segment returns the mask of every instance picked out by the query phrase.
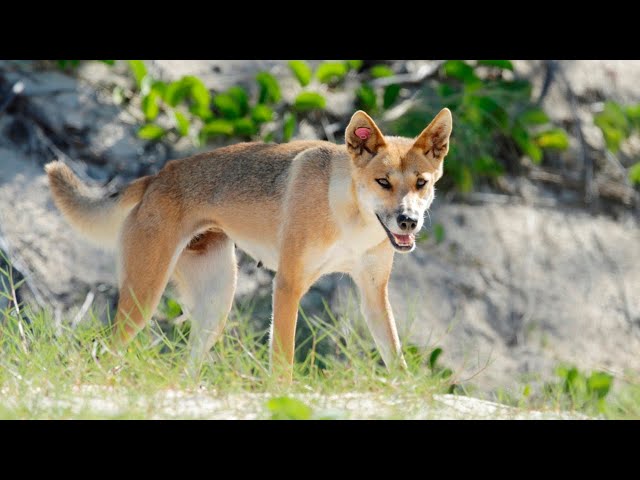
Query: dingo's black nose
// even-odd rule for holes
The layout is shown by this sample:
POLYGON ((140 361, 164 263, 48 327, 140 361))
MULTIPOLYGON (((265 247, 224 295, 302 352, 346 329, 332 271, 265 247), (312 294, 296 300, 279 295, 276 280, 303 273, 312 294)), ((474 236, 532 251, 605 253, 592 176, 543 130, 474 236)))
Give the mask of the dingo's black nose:
POLYGON ((414 230, 416 227, 418 222, 417 219, 412 218, 400 213, 397 218, 397 223, 400 229, 404 231, 410 230, 414 230))

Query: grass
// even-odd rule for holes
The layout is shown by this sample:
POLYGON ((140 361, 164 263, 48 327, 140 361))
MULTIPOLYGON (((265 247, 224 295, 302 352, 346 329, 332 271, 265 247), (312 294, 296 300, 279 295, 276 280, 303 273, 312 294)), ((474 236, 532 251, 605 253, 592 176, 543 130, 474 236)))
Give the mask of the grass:
POLYGON ((377 417, 377 412, 332 411, 331 401, 348 392, 359 403, 380 397, 388 406, 381 415, 391 418, 398 418, 427 407, 433 393, 446 392, 453 382, 428 366, 430 351, 420 352, 414 348, 406 351, 411 371, 386 370, 370 340, 349 322, 300 316, 308 336, 298 343, 298 357, 304 357, 296 363, 293 386, 286 388, 274 383, 268 371, 267 329, 256 328, 249 311, 237 309, 232 312, 222 340, 216 345, 197 379, 187 373, 187 349, 188 323, 178 325, 153 323, 140 333, 124 352, 109 351, 109 331, 91 312, 74 327, 68 322, 57 324, 49 312, 32 310, 26 305, 15 309, 16 288, 6 270, 0 291, 10 302, 0 314, 0 418, 24 419, 31 418, 263 418, 301 417, 295 408, 295 398, 300 398, 313 407, 309 417, 347 418, 351 416, 377 417), (413 407, 398 405, 399 399, 410 399, 413 407))
MULTIPOLYGON (((109 350, 108 329, 91 313, 74 327, 69 323, 57 324, 49 312, 35 311, 23 305, 16 308, 16 289, 9 271, 0 271, 0 294, 10 301, 0 315, 0 419, 46 419, 93 418, 142 419, 151 418, 288 418, 292 419, 353 418, 428 418, 433 416, 434 395, 451 392, 464 393, 465 389, 457 384, 453 372, 439 363, 441 348, 404 347, 409 372, 384 367, 361 321, 352 322, 347 319, 309 317, 301 313, 299 324, 305 335, 298 340, 294 382, 289 388, 274 382, 268 372, 267 330, 256 326, 250 310, 234 309, 222 340, 215 346, 199 376, 195 378, 187 373, 186 341, 189 325, 159 324, 155 322, 141 332, 125 351, 116 353, 109 350)), ((615 397, 599 404, 602 408, 586 412, 613 418, 640 418, 640 383, 630 382, 615 397)), ((535 408, 548 411, 576 408, 576 393, 571 391, 570 404, 560 387, 543 389, 542 396, 524 394, 499 399, 524 409, 535 408)), ((579 406, 590 406, 590 402, 582 401, 579 406)))
POLYGON ((48 314, 13 310, 2 314, 3 322, 0 333, 0 418, 187 418, 216 415, 215 409, 227 411, 229 417, 265 418, 283 415, 278 406, 269 408, 268 403, 273 398, 302 395, 322 409, 322 399, 345 393, 395 398, 412 398, 418 407, 429 403, 432 393, 447 391, 449 382, 435 375, 419 375, 419 356, 411 355, 413 374, 399 371, 387 372, 367 343, 354 330, 338 333, 336 325, 309 322, 313 328, 312 342, 334 341, 339 354, 326 356, 311 348, 304 361, 296 365, 294 385, 286 389, 273 382, 268 372, 267 331, 253 331, 249 318, 234 312, 222 341, 218 343, 198 378, 187 375, 184 327, 175 327, 163 332, 157 323, 146 329, 135 339, 126 351, 118 354, 108 351, 108 331, 94 318, 89 318, 74 329, 66 324, 56 327, 48 314))

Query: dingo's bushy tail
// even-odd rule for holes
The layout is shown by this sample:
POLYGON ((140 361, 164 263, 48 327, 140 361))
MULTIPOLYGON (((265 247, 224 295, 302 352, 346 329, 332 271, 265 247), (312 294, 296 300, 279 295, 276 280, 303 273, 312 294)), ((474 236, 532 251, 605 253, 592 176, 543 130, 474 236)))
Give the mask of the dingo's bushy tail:
POLYGON ((118 193, 110 196, 94 194, 65 164, 59 161, 49 162, 45 167, 48 177, 54 202, 67 221, 90 241, 104 248, 111 249, 116 247, 120 229, 127 215, 141 200, 152 178, 151 176, 143 177, 134 181, 118 193))

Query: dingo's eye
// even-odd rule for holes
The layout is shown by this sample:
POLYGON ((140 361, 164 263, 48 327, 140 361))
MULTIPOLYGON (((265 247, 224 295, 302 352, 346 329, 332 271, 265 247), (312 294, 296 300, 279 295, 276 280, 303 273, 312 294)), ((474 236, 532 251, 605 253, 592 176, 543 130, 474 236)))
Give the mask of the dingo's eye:
POLYGON ((423 179, 424 178, 419 178, 417 181, 416 185, 417 189, 421 189, 427 184, 427 180, 423 179))
POLYGON ((390 190, 392 187, 389 181, 385 178, 378 178, 380 179, 376 179, 376 181, 381 187, 385 189, 390 190))

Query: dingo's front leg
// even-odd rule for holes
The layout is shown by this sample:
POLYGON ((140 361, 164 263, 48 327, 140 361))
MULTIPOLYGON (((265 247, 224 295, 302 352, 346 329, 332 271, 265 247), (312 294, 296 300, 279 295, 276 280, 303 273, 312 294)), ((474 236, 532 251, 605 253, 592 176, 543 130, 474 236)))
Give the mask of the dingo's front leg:
POLYGON ((361 309, 374 340, 385 364, 388 368, 397 363, 402 367, 406 369, 406 363, 403 356, 394 318, 388 298, 388 281, 390 276, 394 252, 386 239, 384 243, 370 250, 363 256, 353 274, 353 278, 360 292, 361 309))

